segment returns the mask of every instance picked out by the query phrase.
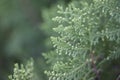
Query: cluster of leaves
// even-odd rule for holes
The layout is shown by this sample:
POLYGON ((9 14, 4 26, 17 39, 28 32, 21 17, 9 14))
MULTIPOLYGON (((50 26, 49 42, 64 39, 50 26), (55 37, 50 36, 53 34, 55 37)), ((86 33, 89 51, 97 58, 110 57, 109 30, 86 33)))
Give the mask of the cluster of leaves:
MULTIPOLYGON (((0 3, 0 15, 1 19, 0 25, 1 25, 0 29, 1 37, 0 41, 1 45, 1 54, 5 56, 1 56, 0 61, 4 61, 5 66, 8 64, 7 69, 9 65, 9 69, 11 69, 11 64, 15 62, 25 62, 26 57, 28 57, 32 56, 36 58, 35 71, 39 73, 36 74, 39 74, 39 79, 43 79, 42 80, 46 79, 46 75, 43 72, 45 67, 46 68, 49 66, 46 66, 43 58, 40 53, 41 53, 46 50, 47 52, 51 47, 51 43, 50 45, 47 43, 50 39, 45 40, 45 43, 44 42, 43 40, 52 34, 51 28, 52 26, 53 27, 51 19, 57 13, 55 13, 57 8, 53 4, 57 3, 58 2, 62 2, 65 4, 69 2, 71 0, 63 0, 59 1, 55 0, 50 1, 40 0, 29 0, 24 2, 24 0, 23 1, 15 0, 10 1, 8 0, 1 0, 0 3), (39 30, 37 24, 38 26, 38 18, 42 21, 44 18, 44 22, 39 22, 40 24, 40 32, 39 30), (9 56, 9 61, 3 60, 2 59, 2 58, 6 57, 4 58, 8 59, 9 56), (41 12, 43 13, 42 15, 38 16, 41 12), (4 41, 3 38, 3 37, 5 37, 4 41), (5 44, 5 48, 3 47, 5 44), (4 53, 2 53, 3 50, 4 53), (45 36, 44 34, 45 31, 45 36), (37 58, 39 57, 40 59, 37 58), (51 27, 49 27, 50 25, 51 27), (42 62, 42 66, 41 64, 42 62), (35 19, 37 20, 34 20, 35 19), (41 25, 42 24, 44 25, 41 25), (42 29, 43 28, 45 29, 42 29), (44 46, 45 45, 45 48, 44 46)), ((7 76, 5 74, 7 73, 11 70, 9 70, 4 69, 5 67, 0 70, 2 70, 0 73, 0 79, 4 80, 2 79, 7 76)), ((4 65, 2 63, 0 66, 1 69, 1 65, 3 66, 4 65)), ((21 76, 21 73, 20 74, 21 76)))
POLYGON ((52 71, 45 71, 45 73, 49 76, 49 80, 93 80, 94 78, 97 74, 93 72, 94 67, 90 67, 92 66, 92 61, 96 66, 98 69, 105 62, 109 60, 116 59, 120 58, 120 14, 120 1, 118 0, 89 0, 91 1, 84 0, 86 1, 80 0, 82 1, 74 1, 74 3, 70 4, 67 8, 63 9, 63 7, 59 6, 58 7, 59 9, 58 14, 61 16, 54 17, 56 18, 52 19, 58 23, 58 27, 54 28, 54 32, 55 31, 60 35, 56 37, 51 37, 55 50, 47 55, 44 55, 52 65, 52 71), (94 54, 96 59, 94 59, 90 56, 94 54), (102 58, 102 60, 98 61, 99 58, 102 58), (78 7, 79 3, 81 5, 78 7))
POLYGON ((9 80, 35 80, 34 77, 35 79, 34 74, 34 69, 33 64, 34 66, 33 61, 31 58, 30 62, 29 60, 25 66, 22 64, 21 64, 19 68, 19 65, 17 63, 15 64, 14 71, 13 75, 11 75, 9 76, 9 80))
MULTIPOLYGON (((44 8, 42 11, 43 22, 40 27, 40 30, 42 30, 46 36, 46 40, 45 38, 44 43, 46 47, 44 48, 46 48, 46 52, 52 49, 53 49, 52 44, 50 40, 50 36, 56 36, 59 34, 56 34, 53 30, 54 27, 57 26, 57 23, 53 22, 51 19, 59 14, 57 14, 57 9, 59 8, 55 7, 59 4, 56 4, 52 5, 52 6, 48 8, 44 8)), ((62 1, 59 1, 57 2, 63 6, 67 5, 66 4, 65 2, 61 0, 62 1)))

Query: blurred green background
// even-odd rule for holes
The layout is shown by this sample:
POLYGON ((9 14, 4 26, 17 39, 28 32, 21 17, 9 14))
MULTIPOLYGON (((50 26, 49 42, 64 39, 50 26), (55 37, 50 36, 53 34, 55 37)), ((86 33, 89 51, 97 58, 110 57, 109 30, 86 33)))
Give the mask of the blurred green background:
POLYGON ((28 0, 0 0, 0 80, 8 80, 8 75, 13 73, 13 69, 14 63, 23 63, 31 57, 34 58, 35 62, 35 68, 38 74, 39 79, 42 80, 47 80, 46 75, 43 73, 45 68, 46 70, 48 66, 45 63, 45 61, 42 55, 43 52, 46 52, 51 49, 51 45, 50 41, 49 36, 54 35, 54 32, 52 31, 52 27, 55 27, 55 23, 54 23, 50 20, 56 15, 58 15, 54 12, 57 10, 57 4, 63 4, 65 5, 71 1, 69 0, 28 0))

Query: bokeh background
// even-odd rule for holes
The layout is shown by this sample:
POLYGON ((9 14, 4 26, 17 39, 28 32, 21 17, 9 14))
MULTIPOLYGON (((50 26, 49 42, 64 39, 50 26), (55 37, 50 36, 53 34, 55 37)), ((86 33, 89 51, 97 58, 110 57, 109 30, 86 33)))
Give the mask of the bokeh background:
POLYGON ((48 68, 48 66, 45 61, 42 55, 43 52, 46 52, 52 49, 50 41, 49 36, 54 35, 54 32, 52 31, 52 27, 55 27, 56 24, 52 22, 52 18, 57 15, 56 12, 57 8, 57 4, 67 5, 70 1, 71 0, 0 0, 0 80, 8 80, 8 75, 13 73, 14 62, 15 63, 22 63, 26 62, 31 56, 35 61, 35 68, 39 78, 39 80, 47 80, 45 73, 44 75, 44 70, 48 68))

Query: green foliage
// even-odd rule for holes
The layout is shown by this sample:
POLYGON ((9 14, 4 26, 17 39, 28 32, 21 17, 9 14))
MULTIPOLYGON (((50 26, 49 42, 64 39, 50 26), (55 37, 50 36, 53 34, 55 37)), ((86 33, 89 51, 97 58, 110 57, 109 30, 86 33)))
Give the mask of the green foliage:
MULTIPOLYGON (((46 52, 54 48, 52 48, 52 43, 50 39, 50 36, 57 36, 58 34, 53 31, 53 29, 56 25, 57 27, 57 23, 53 22, 52 19, 54 17, 58 15, 57 13, 57 9, 59 8, 55 7, 58 5, 56 4, 52 5, 52 6, 48 8, 44 8, 42 11, 43 22, 40 27, 40 30, 42 30, 46 36, 46 40, 45 38, 44 42, 46 50, 46 52)), ((63 6, 65 6, 65 2, 61 1, 59 1, 57 2, 63 6)))
POLYGON ((91 67, 93 62, 95 66, 100 69, 103 64, 103 63, 107 63, 110 60, 115 59, 119 59, 120 57, 120 14, 120 1, 118 0, 89 0, 91 1, 84 0, 79 1, 75 1, 66 8, 62 8, 64 7, 58 6, 59 9, 58 14, 60 15, 52 19, 58 23, 58 27, 54 28, 53 29, 60 35, 56 37, 51 37, 55 51, 52 52, 45 56, 52 65, 52 71, 45 71, 45 73, 49 76, 49 80, 94 80, 95 76, 97 77, 97 73, 92 71, 95 67, 91 67), (102 57, 102 60, 97 60, 102 57), (95 55, 92 58, 91 55, 95 55), (80 5, 80 6, 77 5, 81 4, 80 5))
POLYGON ((45 33, 46 37, 46 40, 45 38, 44 43, 46 47, 46 51, 49 51, 52 47, 52 43, 51 45, 50 38, 49 38, 51 35, 55 35, 55 32, 52 31, 52 28, 57 24, 51 20, 53 17, 57 16, 57 12, 56 14, 57 10, 57 9, 56 5, 52 5, 49 9, 46 9, 46 8, 42 10, 43 23, 42 24, 40 27, 41 30, 45 33))
POLYGON ((13 75, 11 75, 9 76, 9 80, 35 80, 34 75, 34 69, 33 65, 34 65, 32 58, 30 61, 29 60, 25 66, 22 64, 21 64, 19 68, 19 65, 16 63, 15 65, 13 75))

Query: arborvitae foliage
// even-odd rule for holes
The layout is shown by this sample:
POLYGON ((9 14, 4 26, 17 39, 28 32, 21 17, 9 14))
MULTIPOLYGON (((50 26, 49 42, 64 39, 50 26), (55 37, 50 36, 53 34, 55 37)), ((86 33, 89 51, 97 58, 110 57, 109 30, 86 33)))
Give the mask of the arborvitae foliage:
POLYGON ((19 66, 16 62, 14 69, 13 75, 11 75, 9 76, 9 80, 35 80, 35 79, 34 75, 35 77, 34 72, 33 64, 34 66, 33 61, 31 58, 30 62, 29 60, 25 66, 22 64, 19 66))
POLYGON ((54 5, 52 6, 48 9, 44 8, 46 9, 43 9, 42 13, 43 21, 42 26, 41 24, 40 28, 45 34, 47 36, 45 40, 44 39, 45 48, 46 46, 46 51, 49 51, 52 47, 52 45, 50 41, 50 37, 51 35, 55 35, 55 32, 52 31, 52 28, 57 24, 51 20, 53 17, 57 16, 57 9, 56 5, 54 5))
POLYGON ((58 6, 59 9, 58 14, 61 16, 54 17, 56 18, 52 19, 58 23, 58 27, 54 28, 54 32, 55 31, 60 35, 56 37, 51 37, 52 42, 53 40, 54 47, 56 50, 44 56, 48 59, 48 61, 52 63, 52 71, 45 71, 45 73, 49 76, 49 80, 100 80, 99 74, 99 70, 103 64, 103 63, 107 63, 110 60, 115 59, 119 59, 120 57, 120 0, 83 0, 79 1, 75 1, 66 8, 62 8, 64 7, 58 6))
MULTIPOLYGON (((52 6, 48 8, 44 8, 42 11, 43 22, 40 26, 40 30, 42 30, 45 34, 46 36, 46 40, 45 38, 44 43, 46 48, 46 52, 52 49, 53 49, 52 44, 52 42, 50 40, 50 36, 56 36, 57 34, 53 31, 52 27, 53 29, 56 25, 57 27, 57 23, 52 21, 51 19, 59 14, 57 14, 57 8, 58 10, 57 6, 56 8, 57 4, 55 4, 53 5, 52 6)), ((63 6, 67 5, 64 3, 66 2, 63 2, 62 0, 57 2, 63 6)))

